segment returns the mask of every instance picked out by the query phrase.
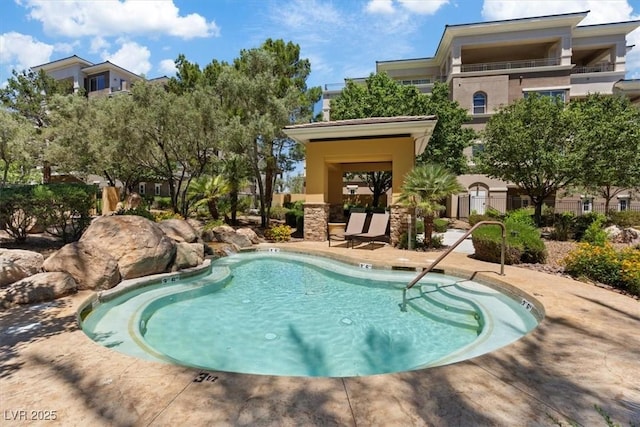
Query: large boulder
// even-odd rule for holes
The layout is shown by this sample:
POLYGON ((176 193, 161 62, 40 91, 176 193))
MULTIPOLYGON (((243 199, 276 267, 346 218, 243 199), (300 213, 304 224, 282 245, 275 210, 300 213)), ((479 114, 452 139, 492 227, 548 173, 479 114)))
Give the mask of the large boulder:
POLYGON ((31 251, 16 249, 0 249, 0 258, 4 258, 11 261, 30 275, 42 272, 42 267, 44 260, 43 254, 31 251))
POLYGON ((196 243, 178 242, 176 245, 176 255, 173 268, 176 270, 187 268, 195 267, 201 264, 204 260, 204 255, 205 249, 203 243, 196 243))
POLYGON ((109 289, 115 286, 120 282, 121 278, 118 266, 118 262, 111 254, 89 241, 80 241, 66 245, 46 259, 43 265, 44 270, 48 272, 65 272, 71 275, 78 285, 78 289, 103 290, 109 289))
POLYGON ((236 231, 232 227, 225 225, 215 227, 212 231, 216 240, 220 242, 233 244, 239 248, 243 248, 250 247, 252 244, 251 240, 245 235, 236 233, 236 231))
POLYGON ((198 236, 196 231, 189 222, 179 219, 167 219, 158 223, 158 225, 168 237, 177 242, 193 243, 197 240, 198 236))
POLYGON ((2 257, 0 257, 0 288, 20 280, 31 275, 27 271, 10 259, 2 257))
POLYGON ((17 304, 28 304, 32 303, 50 301, 76 292, 77 288, 76 284, 72 276, 66 273, 60 272, 46 272, 33 275, 14 283, 0 292, 0 306, 7 307, 17 304))
POLYGON ((236 230, 236 233, 242 235, 246 236, 251 242, 253 244, 258 244, 259 242, 259 238, 258 236, 253 229, 249 228, 240 228, 236 230))
POLYGON ((134 215, 118 215, 114 216, 101 217, 93 221, 81 237, 80 242, 89 242, 108 253, 117 260, 120 273, 122 279, 130 279, 165 272, 175 256, 176 246, 174 241, 167 236, 157 224, 143 217, 134 215))

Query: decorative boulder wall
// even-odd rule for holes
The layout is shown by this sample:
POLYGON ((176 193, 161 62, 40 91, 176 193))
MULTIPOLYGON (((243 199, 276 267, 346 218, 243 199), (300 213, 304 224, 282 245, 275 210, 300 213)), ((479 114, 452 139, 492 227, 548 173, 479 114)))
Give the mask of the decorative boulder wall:
POLYGON ((8 285, 29 276, 42 272, 44 257, 39 253, 31 251, 16 249, 0 249, 0 287, 8 285))
POLYGON ((60 272, 46 272, 44 273, 38 273, 20 280, 14 283, 9 287, 0 291, 0 307, 8 308, 16 304, 28 304, 40 302, 50 301, 76 292, 77 285, 72 276, 66 273, 60 272))
POLYGON ((118 216, 101 217, 94 220, 84 233, 79 242, 84 243, 89 243, 109 254, 117 261, 119 271, 122 279, 129 279, 166 272, 174 259, 176 251, 176 243, 168 237, 157 224, 143 217, 134 215, 116 215, 118 216))
POLYGON ((76 242, 66 245, 46 259, 43 266, 44 270, 50 272, 66 272, 74 278, 80 290, 86 289, 93 290, 104 290, 109 289, 117 285, 121 279, 120 272, 118 268, 118 262, 114 257, 104 250, 96 245, 88 241, 76 242))

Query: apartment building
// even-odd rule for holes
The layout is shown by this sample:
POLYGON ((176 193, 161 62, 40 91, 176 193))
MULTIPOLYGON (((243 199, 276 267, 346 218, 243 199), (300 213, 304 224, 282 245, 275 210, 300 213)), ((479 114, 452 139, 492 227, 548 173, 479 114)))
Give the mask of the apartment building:
MULTIPOLYGON (((625 56, 634 47, 627 45, 626 36, 640 26, 640 20, 594 25, 579 25, 587 16, 589 11, 537 17, 446 26, 434 56, 422 58, 376 61, 376 72, 385 73, 403 84, 416 85, 423 93, 429 93, 436 82, 445 82, 449 87, 450 97, 469 112, 472 121, 467 125, 477 131, 482 130, 489 119, 499 108, 535 92, 560 97, 567 102, 598 92, 602 94, 624 93, 633 103, 640 104, 640 80, 626 80, 625 56)), ((490 206, 502 211, 528 205, 530 201, 514 184, 489 178, 483 175, 461 175, 458 180, 468 191, 452 200, 448 209, 448 216, 466 217, 472 210, 481 213, 490 206)), ((604 209, 604 201, 590 194, 556 195, 546 203, 561 211, 571 210, 578 214, 604 209)), ((610 208, 640 210, 640 195, 631 190, 622 192, 610 208)), ((323 97, 323 110, 326 119, 330 118, 330 100, 340 93, 343 85, 326 85, 323 97)), ((480 141, 466 153, 471 158, 474 150, 482 147, 480 141)))

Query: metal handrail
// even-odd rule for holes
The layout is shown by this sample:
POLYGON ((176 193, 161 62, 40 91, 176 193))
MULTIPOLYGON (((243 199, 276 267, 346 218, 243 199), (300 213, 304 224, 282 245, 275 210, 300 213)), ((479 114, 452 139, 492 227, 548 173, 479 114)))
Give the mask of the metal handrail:
POLYGON ((423 278, 426 274, 433 270, 437 264, 449 254, 476 229, 484 225, 499 225, 502 230, 501 259, 501 264, 500 275, 504 276, 505 245, 506 247, 506 227, 502 222, 496 221, 481 221, 477 223, 443 253, 426 269, 421 272, 403 289, 403 299, 401 307, 401 311, 406 311, 406 303, 407 305, 406 295, 407 291, 423 278))

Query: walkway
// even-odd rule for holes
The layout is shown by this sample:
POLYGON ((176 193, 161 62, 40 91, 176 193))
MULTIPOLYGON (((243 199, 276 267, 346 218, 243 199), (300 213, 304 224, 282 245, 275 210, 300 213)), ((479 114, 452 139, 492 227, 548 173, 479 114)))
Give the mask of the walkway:
MULTIPOLYGON (((522 426, 555 425, 550 416, 568 426, 569 418, 588 426, 605 424, 593 405, 603 408, 618 424, 640 424, 640 301, 587 284, 514 267, 506 267, 506 279, 544 305, 546 316, 541 325, 527 337, 498 351, 462 363, 413 372, 344 379, 274 377, 203 371, 134 359, 95 344, 78 329, 75 315, 78 305, 91 294, 86 292, 49 304, 0 312, 0 413, 3 425, 32 425, 32 417, 55 416, 60 425, 167 426, 171 425, 294 426, 308 425, 371 426, 522 426)), ((333 256, 376 265, 425 265, 438 254, 415 253, 383 247, 377 249, 329 247, 324 243, 299 242, 279 245, 307 252, 324 252, 333 256)), ((453 253, 441 265, 447 270, 469 275, 481 271, 486 278, 496 277, 499 266, 476 261, 460 253, 453 253)))

